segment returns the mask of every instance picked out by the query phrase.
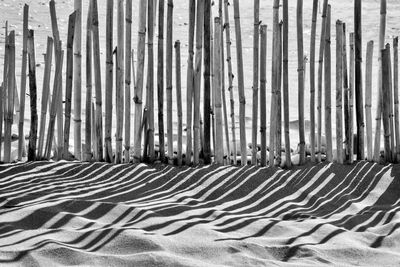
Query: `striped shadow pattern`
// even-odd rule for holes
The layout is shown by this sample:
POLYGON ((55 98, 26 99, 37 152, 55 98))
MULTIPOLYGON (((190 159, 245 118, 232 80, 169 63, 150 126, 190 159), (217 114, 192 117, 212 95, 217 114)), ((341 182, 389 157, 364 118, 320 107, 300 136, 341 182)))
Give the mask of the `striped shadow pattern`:
POLYGON ((15 262, 26 256, 30 252, 53 246, 92 253, 103 250, 127 234, 138 236, 156 236, 176 242, 188 237, 199 238, 218 244, 241 244, 245 242, 254 242, 267 248, 279 248, 283 251, 277 260, 289 261, 303 253, 305 248, 320 247, 327 245, 339 247, 342 240, 356 240, 372 250, 381 249, 398 250, 400 244, 396 240, 400 235, 400 170, 398 165, 383 166, 374 163, 360 162, 352 166, 322 164, 288 170, 269 168, 218 166, 210 166, 194 168, 178 168, 162 165, 149 166, 144 164, 130 165, 110 165, 102 163, 81 163, 60 161, 53 163, 39 162, 0 166, 0 263, 15 262))

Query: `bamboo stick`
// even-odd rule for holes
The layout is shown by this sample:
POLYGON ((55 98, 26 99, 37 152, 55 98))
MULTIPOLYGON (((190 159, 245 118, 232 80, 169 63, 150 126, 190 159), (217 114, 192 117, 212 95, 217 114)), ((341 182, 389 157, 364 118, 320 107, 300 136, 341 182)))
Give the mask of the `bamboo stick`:
POLYGON ((275 147, 276 155, 276 163, 279 167, 281 164, 282 138, 282 93, 281 91, 282 81, 282 28, 283 23, 282 21, 279 23, 278 46, 278 68, 277 75, 276 80, 277 78, 276 97, 277 104, 276 108, 277 112, 276 125, 276 139, 275 137, 276 143, 275 147))
POLYGON ((351 134, 350 127, 350 118, 351 114, 350 113, 349 90, 348 72, 347 57, 347 47, 346 28, 346 24, 342 23, 343 28, 342 33, 342 69, 343 77, 342 75, 343 87, 343 99, 344 105, 345 139, 346 148, 345 153, 345 158, 348 163, 353 164, 353 153, 350 147, 350 140, 353 138, 351 134))
MULTIPOLYGON (((203 31, 203 27, 197 27, 196 36, 196 54, 195 58, 194 79, 194 117, 193 154, 193 161, 194 165, 199 165, 200 141, 200 90, 201 82, 202 60, 202 45, 203 31)), ((197 8, 196 25, 204 25, 204 0, 198 0, 197 4, 197 8)))
MULTIPOLYGON (((92 134, 91 132, 93 143, 92 141, 93 149, 93 156, 96 160, 98 157, 98 148, 97 144, 98 140, 96 129, 95 127, 92 127, 92 134)), ((95 105, 96 104, 92 103, 91 108, 91 113, 92 115, 91 122, 92 120, 91 125, 94 126, 96 125, 96 116, 95 105)))
POLYGON ((304 164, 306 159, 305 150, 305 144, 304 121, 304 67, 303 56, 304 58, 303 49, 303 0, 297 0, 297 37, 298 59, 298 101, 299 123, 300 149, 300 165, 304 164))
POLYGON ((389 111, 389 120, 390 134, 391 132, 390 139, 391 160, 392 164, 393 163, 396 156, 395 137, 394 118, 393 95, 392 68, 391 59, 390 55, 391 55, 390 49, 390 45, 388 42, 385 47, 388 51, 389 56, 388 60, 389 78, 389 104, 390 102, 389 111))
POLYGON ((394 159, 397 163, 400 159, 400 136, 399 115, 399 98, 398 93, 399 95, 398 84, 399 84, 398 79, 399 72, 398 67, 398 37, 393 38, 393 80, 394 102, 394 113, 395 119, 394 117, 395 129, 396 149, 396 153, 397 153, 394 159))
POLYGON ((339 164, 343 164, 343 108, 342 104, 343 92, 343 83, 342 79, 343 71, 342 64, 343 66, 343 54, 342 56, 343 48, 342 38, 343 36, 343 25, 341 21, 337 19, 336 24, 336 141, 337 157, 337 161, 339 164))
POLYGON ((142 109, 142 100, 143 86, 144 72, 145 50, 145 44, 146 22, 146 18, 147 0, 141 0, 139 7, 139 18, 138 41, 137 61, 138 60, 137 66, 137 70, 135 92, 134 101, 135 105, 134 136, 134 162, 140 162, 141 156, 141 131, 142 109))
POLYGON ((18 145, 18 160, 21 161, 23 152, 24 134, 23 127, 24 123, 25 105, 26 86, 27 58, 27 42, 28 26, 29 6, 25 4, 23 14, 23 45, 22 58, 21 81, 21 95, 20 110, 20 114, 18 128, 18 134, 19 138, 18 145))
MULTIPOLYGON (((5 136, 5 130, 7 123, 7 103, 8 73, 8 59, 9 55, 8 34, 8 21, 6 21, 5 24, 5 46, 3 74, 3 81, 1 89, 1 101, 0 99, 1 104, 0 111, 0 137, 3 137, 3 118, 4 120, 4 144, 5 144, 6 141, 5 136)), ((2 157, 1 152, 1 150, 2 142, 0 142, 0 161, 2 157)), ((6 145, 4 145, 4 152, 4 156, 5 158, 6 150, 6 145)))
POLYGON ((211 107, 211 84, 210 80, 211 76, 211 39, 211 0, 205 0, 204 9, 204 78, 203 82, 204 90, 204 105, 203 109, 204 131, 204 145, 203 149, 204 163, 209 165, 211 162, 211 126, 210 117, 213 107, 211 107))
POLYGON ((168 139, 167 137, 168 147, 168 159, 170 164, 172 164, 173 156, 173 129, 172 106, 172 69, 173 37, 173 0, 168 0, 167 5, 167 27, 166 50, 166 78, 167 110, 167 133, 168 139))
POLYGON ((253 40, 253 103, 252 126, 252 164, 255 165, 257 164, 257 151, 258 153, 257 144, 257 138, 258 124, 257 126, 258 118, 258 97, 259 91, 258 93, 259 61, 259 27, 260 21, 259 16, 260 0, 254 0, 254 17, 253 40))
POLYGON ((354 129, 353 130, 354 118, 354 111, 353 113, 354 105, 354 92, 355 84, 354 86, 355 78, 354 80, 355 66, 355 60, 354 39, 354 33, 350 33, 349 35, 350 43, 350 61, 349 78, 350 82, 349 83, 349 112, 350 110, 349 125, 350 133, 348 134, 352 137, 349 141, 349 149, 352 153, 353 156, 354 154, 354 139, 353 135, 354 129))
POLYGON ((124 37, 124 13, 123 0, 118 0, 117 9, 117 19, 118 27, 117 31, 118 41, 117 39, 118 50, 116 64, 117 69, 116 70, 116 140, 115 163, 119 165, 122 161, 122 144, 123 140, 122 136, 123 132, 124 112, 124 44, 125 46, 124 37))
MULTIPOLYGON (((261 159, 260 164, 262 167, 266 166, 267 160, 267 154, 266 156, 267 148, 267 142, 266 129, 267 125, 266 120, 267 116, 266 111, 266 72, 267 50, 267 25, 260 25, 260 36, 261 34, 260 43, 260 124, 261 146, 261 159)), ((284 88, 284 101, 286 105, 286 99, 287 93, 284 88)), ((287 0, 284 0, 284 3, 287 2, 287 0)), ((289 154, 290 156, 290 151, 289 154)))
POLYGON ((125 122, 124 120, 125 128, 125 137, 124 158, 124 162, 129 164, 130 160, 130 152, 131 130, 131 76, 132 68, 131 70, 132 47, 132 0, 126 0, 126 11, 125 15, 126 17, 125 22, 126 20, 125 37, 125 107, 125 122))
MULTIPOLYGON (((245 105, 246 103, 244 89, 243 59, 242 48, 241 26, 240 23, 240 15, 239 0, 234 0, 234 9, 235 27, 236 39, 237 61, 238 79, 239 101, 240 105, 239 112, 240 138, 241 156, 241 166, 247 165, 247 146, 246 137, 245 114, 245 105)), ((274 8, 276 5, 276 1, 278 4, 277 10, 279 7, 279 0, 274 0, 274 8)), ((278 23, 278 19, 274 17, 274 22, 276 19, 276 26, 274 23, 274 27, 276 27, 278 23)))
POLYGON ((96 122, 95 126, 96 130, 97 146, 97 161, 103 161, 103 128, 102 123, 103 125, 102 112, 102 99, 101 76, 100 49, 99 32, 99 26, 97 0, 92 0, 92 29, 93 37, 92 35, 93 45, 93 60, 95 83, 96 110, 96 122))
POLYGON ((365 85, 366 83, 365 92, 365 97, 366 101, 365 105, 366 123, 367 150, 367 160, 372 162, 373 158, 372 129, 372 117, 371 113, 372 101, 372 74, 373 54, 374 42, 370 40, 367 44, 366 61, 366 68, 365 85))
POLYGON ((150 0, 148 4, 148 74, 147 72, 148 79, 147 96, 148 106, 147 104, 148 110, 148 135, 149 151, 148 155, 150 163, 154 162, 155 157, 154 144, 154 54, 153 50, 154 28, 153 23, 154 17, 153 19, 154 11, 153 2, 150 0))
POLYGON ((390 139, 391 134, 390 123, 390 65, 389 61, 390 57, 390 51, 386 48, 381 51, 382 76, 382 95, 383 99, 382 104, 383 124, 384 130, 384 142, 385 162, 392 162, 391 154, 390 139))
POLYGON ((182 117, 182 107, 181 86, 181 60, 180 45, 180 41, 176 41, 175 44, 175 48, 176 62, 175 66, 176 72, 176 86, 177 92, 176 94, 177 100, 178 132, 178 145, 177 154, 178 166, 182 166, 182 132, 183 128, 182 117))
MULTIPOLYGON (((50 36, 47 39, 47 48, 45 56, 45 66, 43 84, 42 91, 41 114, 39 130, 39 136, 38 147, 37 158, 42 160, 43 156, 44 140, 46 122, 50 91, 50 81, 51 69, 51 65, 53 54, 53 40, 50 36)), ((22 111, 21 114, 22 116, 22 111)))
MULTIPOLYGON (((93 155, 92 154, 92 100, 92 37, 91 20, 92 22, 91 1, 89 4, 87 20, 86 43, 86 90, 85 119, 85 148, 84 155, 85 153, 84 161, 91 161, 93 155)), ((106 85, 108 89, 107 82, 107 74, 106 76, 106 85)), ((112 59, 112 50, 111 52, 111 61, 112 59)), ((108 63, 106 66, 108 67, 108 63)), ((107 152, 106 155, 107 158, 107 152)))
POLYGON ((81 142, 82 138, 82 131, 81 127, 82 121, 81 115, 82 111, 82 75, 82 52, 81 54, 82 46, 82 0, 74 0, 74 8, 76 12, 75 30, 74 41, 74 65, 73 67, 74 71, 73 75, 74 79, 74 119, 73 117, 74 125, 74 155, 78 160, 82 160, 82 146, 81 142))
POLYGON ((226 37, 226 43, 227 57, 226 59, 228 67, 228 90, 230 94, 230 113, 231 121, 232 141, 232 145, 233 161, 234 165, 237 165, 237 154, 236 135, 236 131, 235 112, 234 110, 235 104, 233 92, 233 75, 232 71, 231 48, 230 30, 229 17, 229 13, 228 8, 229 2, 228 0, 224 0, 224 14, 225 16, 224 25, 226 37))
POLYGON ((67 68, 66 77, 65 110, 64 139, 63 158, 68 160, 70 128, 71 114, 72 95, 73 77, 73 62, 74 56, 73 52, 74 36, 75 32, 76 10, 69 17, 68 27, 67 48, 67 68))
POLYGON ((326 145, 326 160, 331 163, 333 159, 332 148, 332 133, 331 110, 331 48, 330 44, 331 40, 331 9, 330 5, 327 6, 326 20, 325 43, 324 62, 324 66, 325 100, 325 123, 326 145))
POLYGON ((8 39, 8 44, 7 42, 8 47, 5 51, 9 53, 8 60, 8 65, 7 88, 7 101, 5 119, 6 120, 4 134, 4 161, 7 163, 11 162, 11 140, 13 119, 14 101, 15 74, 15 30, 9 32, 8 39))
MULTIPOLYGON (((315 144, 316 146, 315 137, 315 56, 316 34, 317 14, 318 4, 318 0, 313 0, 312 19, 311 28, 310 51, 310 135, 311 157, 311 162, 315 162, 316 158, 315 157, 315 144)), ((324 24, 322 24, 323 29, 324 24)))
MULTIPOLYGON (((290 168, 292 164, 291 161, 290 133, 289 126, 290 121, 289 116, 289 81, 288 60, 289 54, 288 50, 289 36, 289 29, 288 0, 284 0, 283 3, 283 56, 282 54, 283 60, 283 87, 284 109, 284 124, 285 140, 285 144, 286 168, 290 168)), ((314 44, 315 46, 315 41, 314 44)))
POLYGON ((49 121, 48 130, 45 149, 45 157, 48 161, 49 160, 51 155, 51 150, 53 141, 55 124, 56 116, 57 115, 58 103, 57 101, 61 90, 60 85, 61 84, 56 81, 62 78, 62 71, 64 51, 60 50, 61 51, 56 51, 56 58, 57 58, 56 62, 56 66, 53 87, 53 92, 50 111, 49 113, 50 117, 49 121))
MULTIPOLYGON (((216 140, 215 135, 215 122, 214 103, 215 99, 212 94, 211 100, 210 113, 211 117, 212 133, 212 144, 213 152, 214 158, 215 156, 215 151, 216 143, 215 145, 216 140)), ((210 55, 211 53, 210 62, 210 74, 211 80, 213 79, 214 75, 214 65, 213 63, 214 59, 213 55, 214 49, 214 37, 213 28, 215 27, 211 27, 210 32, 210 55)), ((210 22, 212 25, 214 24, 213 19, 212 13, 212 9, 211 9, 209 18, 210 22)))
MULTIPOLYGON (((111 130, 112 132, 112 120, 113 98, 113 40, 113 36, 114 4, 114 0, 107 0, 106 19, 106 63, 105 84, 106 88, 105 97, 105 126, 104 130, 105 140, 105 161, 111 163, 113 159, 111 130)), ((92 39, 92 36, 89 37, 92 39)))
POLYGON ((354 10, 354 14, 355 44, 355 85, 356 107, 357 131, 357 160, 364 160, 364 121, 363 106, 362 70, 362 34, 361 13, 362 7, 361 0, 355 0, 354 10))
MULTIPOLYGON (((158 48, 157 79, 157 83, 158 105, 158 125, 159 143, 159 147, 160 161, 165 163, 165 143, 164 120, 164 0, 159 0, 158 13, 158 48)), ((189 5, 194 6, 193 1, 190 1, 189 5)), ((189 57, 190 60, 190 54, 189 57)))
POLYGON ((223 138, 222 114, 221 75, 221 48, 221 35, 220 18, 215 16, 214 23, 214 52, 213 54, 214 58, 213 62, 214 66, 213 89, 215 118, 216 122, 215 127, 216 138, 215 157, 215 162, 218 164, 223 164, 224 159, 223 138))
POLYGON ((36 159, 37 130, 38 123, 37 106, 37 97, 36 74, 36 68, 35 53, 34 34, 34 30, 29 30, 27 38, 27 51, 29 59, 29 77, 30 99, 31 114, 30 129, 29 141, 28 154, 28 161, 35 161, 36 159))

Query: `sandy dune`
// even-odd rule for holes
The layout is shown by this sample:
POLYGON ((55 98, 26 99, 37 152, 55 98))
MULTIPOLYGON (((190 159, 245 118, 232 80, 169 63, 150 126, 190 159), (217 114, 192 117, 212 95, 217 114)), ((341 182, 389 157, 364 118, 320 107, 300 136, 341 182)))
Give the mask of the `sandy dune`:
POLYGON ((0 166, 0 265, 48 266, 61 265, 106 266, 318 266, 325 264, 367 266, 400 266, 400 218, 398 214, 400 207, 400 195, 399 166, 385 166, 363 162, 353 166, 328 165, 324 164, 291 170, 225 167, 179 168, 161 165, 150 167, 146 165, 112 165, 63 162, 53 163, 38 162, 22 164, 0 166))

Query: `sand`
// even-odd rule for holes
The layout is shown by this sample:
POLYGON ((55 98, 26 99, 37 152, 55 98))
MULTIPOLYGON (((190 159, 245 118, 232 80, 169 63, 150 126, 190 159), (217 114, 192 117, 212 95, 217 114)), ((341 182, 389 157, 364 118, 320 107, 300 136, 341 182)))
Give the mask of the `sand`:
POLYGON ((398 266, 400 262, 400 225, 399 166, 385 166, 364 162, 351 166, 324 164, 286 170, 270 168, 213 166, 194 168, 179 168, 162 165, 110 165, 99 163, 62 162, 53 163, 39 162, 0 166, 0 265, 27 266, 279 266, 321 266, 326 265, 345 266, 398 266))

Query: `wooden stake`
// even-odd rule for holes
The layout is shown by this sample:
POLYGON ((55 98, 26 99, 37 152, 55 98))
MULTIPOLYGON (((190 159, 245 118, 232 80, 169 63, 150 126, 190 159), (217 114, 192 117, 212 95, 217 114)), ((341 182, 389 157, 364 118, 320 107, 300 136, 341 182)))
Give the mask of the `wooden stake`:
MULTIPOLYGON (((350 132, 349 134, 350 136, 354 136, 354 131, 353 127, 354 123, 354 92, 355 84, 354 86, 355 78, 354 80, 355 70, 355 60, 354 39, 354 33, 350 33, 349 38, 350 36, 350 63, 349 78, 350 82, 349 87, 349 108, 350 112, 349 123, 350 132)), ((352 151, 352 155, 354 155, 354 137, 350 139, 349 146, 349 150, 352 151)))
POLYGON ((381 51, 382 76, 382 93, 383 98, 382 107, 383 118, 384 136, 384 142, 385 162, 392 162, 391 152, 390 141, 391 132, 390 125, 390 61, 389 63, 390 55, 390 51, 386 48, 381 51))
POLYGON ((204 131, 204 145, 203 149, 204 163, 209 165, 211 162, 211 124, 210 117, 213 107, 211 107, 211 81, 210 83, 211 75, 211 27, 211 0, 205 0, 204 9, 204 83, 203 81, 204 89, 204 105, 203 109, 204 131))
MULTIPOLYGON (((158 123, 159 145, 160 161, 165 163, 165 142, 164 119, 164 0, 159 0, 158 15, 158 51, 157 80, 158 104, 158 123)), ((191 0, 189 5, 194 6, 191 0)))
POLYGON ((349 91, 348 73, 347 58, 347 51, 346 24, 342 22, 342 28, 343 26, 342 33, 342 69, 343 77, 342 75, 343 87, 343 92, 344 94, 343 99, 344 105, 345 137, 345 145, 346 147, 344 160, 348 161, 351 165, 353 162, 353 153, 350 149, 350 141, 353 137, 350 133, 350 118, 351 114, 350 114, 349 91))
MULTIPOLYGON (((318 0, 313 0, 312 19, 311 28, 310 51, 310 135, 311 157, 311 162, 315 162, 316 158, 315 157, 315 144, 316 146, 315 137, 315 56, 316 34, 317 14, 318 4, 318 0)), ((324 24, 322 24, 322 28, 324 28, 324 24)))
POLYGON ((181 86, 181 62, 180 45, 180 41, 176 41, 175 44, 175 48, 176 62, 175 66, 176 72, 176 85, 177 93, 176 95, 177 99, 178 131, 178 150, 177 156, 178 162, 178 166, 182 166, 182 132, 183 128, 182 117, 182 107, 181 86))
POLYGON ((372 132, 372 117, 371 113, 372 101, 372 74, 373 54, 374 42, 370 40, 367 44, 366 61, 366 71, 365 82, 366 86, 365 91, 365 97, 366 101, 365 106, 366 121, 367 153, 367 160, 372 162, 373 158, 373 146, 372 141, 373 137, 372 132))
MULTIPOLYGON (((318 101, 317 105, 318 117, 318 126, 317 141, 318 161, 321 162, 322 148, 322 84, 323 80, 322 80, 324 57, 325 53, 324 52, 326 45, 326 31, 328 26, 327 23, 328 0, 324 0, 323 4, 322 15, 321 29, 320 42, 319 50, 318 79, 318 101)), ((330 82, 330 76, 329 79, 329 84, 330 82)), ((329 39, 330 41, 330 36, 329 39)), ((330 110, 330 105, 329 108, 330 110)))
POLYGON ((297 0, 297 37, 298 59, 298 101, 299 123, 300 149, 300 165, 304 165, 306 157, 305 150, 305 143, 304 120, 304 67, 303 56, 304 58, 303 49, 303 0, 297 0))
POLYGON ((399 95, 398 97, 399 92, 398 87, 399 87, 398 74, 399 76, 398 61, 398 36, 393 39, 393 79, 394 101, 394 116, 395 128, 396 150, 397 154, 395 158, 394 158, 397 162, 400 161, 400 136, 399 115, 399 95))
MULTIPOLYGON (((235 25, 236 41, 237 59, 238 81, 239 98, 240 106, 239 113, 240 135, 241 159, 241 166, 247 165, 247 146, 246 137, 245 114, 245 105, 246 103, 244 89, 244 80, 243 65, 242 42, 241 32, 240 17, 240 13, 239 0, 234 0, 234 11, 235 25)), ((276 3, 277 1, 279 9, 279 0, 274 0, 274 7, 277 6, 276 3)), ((276 25, 274 24, 275 28, 278 24, 277 20, 274 16, 274 22, 276 20, 276 25)))
POLYGON ((390 45, 388 42, 385 47, 388 52, 389 56, 388 60, 389 76, 389 98, 388 100, 390 105, 389 108, 389 123, 391 136, 390 137, 391 162, 393 163, 396 156, 395 135, 394 119, 393 94, 392 70, 391 59, 390 55, 391 55, 390 49, 390 45))
POLYGON ((236 131, 235 112, 234 110, 235 104, 233 92, 233 75, 232 70, 231 49, 230 28, 229 19, 229 15, 228 8, 229 2, 228 0, 224 0, 224 7, 225 21, 224 25, 226 37, 226 44, 227 56, 226 60, 228 64, 228 90, 230 94, 230 110, 231 110, 230 114, 231 120, 232 142, 232 147, 233 161, 234 165, 237 165, 237 154, 236 135, 236 131))
MULTIPOLYGON (((89 6, 87 20, 86 43, 86 90, 85 123, 85 154, 84 161, 91 161, 93 155, 92 154, 92 31, 91 22, 92 20, 91 3, 90 1, 89 6)), ((108 80, 106 74, 106 86, 108 80)), ((112 51, 111 53, 111 61, 112 59, 112 51)), ((108 69, 108 63, 107 66, 108 69)), ((107 152, 106 155, 107 158, 107 152)))
POLYGON ((96 109, 96 122, 95 129, 96 127, 97 149, 97 161, 103 161, 103 128, 102 123, 103 125, 102 112, 102 99, 101 76, 100 49, 99 34, 99 26, 98 15, 97 0, 92 0, 92 17, 93 47, 94 70, 95 84, 96 109))
MULTIPOLYGON (((196 55, 195 59, 194 80, 194 136, 193 134, 194 140, 193 151, 194 155, 193 160, 194 165, 199 165, 200 141, 200 92, 201 82, 202 60, 202 45, 203 31, 203 27, 199 26, 196 30, 196 55)), ((198 0, 197 5, 197 10, 196 25, 204 25, 204 0, 198 0)))
POLYGON ((7 93, 7 99, 5 119, 4 142, 4 160, 7 164, 11 162, 11 142, 13 118, 14 104, 14 98, 15 76, 15 31, 10 31, 7 42, 8 47, 5 51, 9 54, 8 57, 8 64, 7 89, 6 87, 7 93))
POLYGON ((253 103, 252 126, 252 164, 255 165, 257 164, 257 155, 258 151, 257 146, 257 138, 258 124, 257 126, 258 118, 258 88, 259 66, 259 23, 260 25, 259 16, 260 0, 254 0, 254 17, 253 40, 253 103))
POLYGON ((62 79, 62 71, 64 51, 60 50, 60 51, 56 52, 57 63, 56 66, 53 87, 53 92, 50 111, 50 118, 48 128, 48 132, 46 141, 45 152, 45 157, 48 161, 50 159, 53 140, 54 134, 55 123, 57 112, 58 107, 58 103, 57 101, 61 92, 60 84, 56 81, 62 79))
POLYGON ((220 18, 215 16, 214 23, 214 58, 213 62, 214 66, 213 89, 214 103, 214 109, 216 122, 215 127, 216 136, 215 159, 216 164, 223 164, 224 159, 223 138, 222 114, 221 83, 221 55, 220 51, 221 45, 221 35, 220 18))
POLYGON ((131 76, 132 68, 131 70, 132 47, 132 0, 126 0, 126 11, 125 15, 126 17, 125 22, 126 20, 125 37, 125 122, 124 120, 125 128, 125 137, 124 162, 129 164, 130 160, 130 152, 131 130, 131 76))
POLYGON ((364 160, 364 124, 363 105, 362 82, 362 35, 361 12, 361 0, 355 0, 354 10, 354 14, 355 44, 355 85, 356 107, 357 131, 357 160, 364 160))
POLYGON ((74 0, 74 8, 76 12, 75 28, 74 43, 74 64, 73 68, 74 72, 73 74, 74 80, 74 119, 73 117, 74 125, 74 155, 78 160, 82 160, 82 146, 81 142, 82 138, 82 131, 81 127, 82 121, 81 115, 82 111, 82 72, 82 55, 81 51, 82 47, 82 0, 74 0))
POLYGON ((18 160, 21 161, 23 152, 24 134, 23 128, 24 124, 25 104, 26 87, 27 57, 27 42, 28 26, 29 6, 25 4, 23 14, 23 45, 22 58, 21 81, 21 90, 20 113, 18 131, 19 140, 18 143, 18 160))
POLYGON ((343 34, 343 27, 342 22, 338 20, 336 23, 336 141, 337 157, 337 161, 339 164, 343 164, 343 111, 342 102, 343 94, 342 90, 343 82, 342 80, 343 70, 342 66, 343 62, 343 54, 342 56, 343 46, 342 40, 343 34))
MULTIPOLYGON (((97 145, 98 139, 95 127, 92 127, 92 134, 93 143, 92 141, 93 148, 92 146, 93 152, 93 156, 96 160, 98 157, 98 149, 97 145)), ((96 116, 95 105, 96 104, 92 103, 91 108, 92 119, 91 125, 94 126, 96 125, 96 116)))
POLYGON ((148 133, 149 152, 148 154, 150 164, 155 160, 154 141, 154 54, 153 50, 154 28, 153 23, 154 17, 153 19, 154 11, 153 2, 150 0, 148 3, 148 74, 147 72, 148 80, 147 92, 148 122, 148 133))
POLYGON ((135 115, 134 127, 135 134, 134 141, 134 162, 140 162, 141 158, 141 131, 142 109, 142 100, 143 86, 144 72, 145 50, 145 44, 146 22, 146 18, 147 0, 141 0, 139 7, 139 18, 138 41, 138 46, 137 59, 138 61, 137 66, 137 70, 135 92, 134 100, 135 106, 135 115))
POLYGON ((167 17, 167 27, 166 50, 166 81, 167 85, 166 89, 167 97, 167 133, 168 139, 167 137, 168 147, 168 159, 170 164, 172 164, 174 148, 173 147, 173 129, 172 106, 172 65, 173 57, 172 59, 173 47, 173 0, 168 0, 167 17))
MULTIPOLYGON (((282 140, 282 94, 281 90, 282 82, 282 28, 283 22, 279 23, 278 46, 278 66, 277 75, 276 80, 277 78, 276 97, 276 108, 277 112, 276 125, 276 135, 275 140, 276 142, 275 147, 276 163, 279 167, 281 163, 282 140)), ((304 74, 305 76, 305 71, 304 74)))
POLYGON ((114 0, 107 0, 106 23, 106 66, 105 81, 106 85, 105 100, 105 127, 104 131, 105 137, 105 162, 111 163, 113 159, 112 144, 112 139, 111 135, 112 127, 113 92, 113 26, 114 14, 113 16, 114 8, 114 0))
MULTIPOLYGON (((5 26, 5 46, 3 74, 3 82, 2 84, 0 94, 1 92, 0 109, 0 137, 3 137, 3 118, 4 120, 4 128, 6 128, 7 122, 7 99, 8 77, 8 59, 9 55, 8 34, 8 21, 6 21, 5 26)), ((0 161, 2 157, 1 152, 1 150, 2 142, 0 142, 0 161)), ((6 140, 5 137, 5 132, 4 134, 4 144, 6 140)), ((6 154, 6 150, 4 147, 4 155, 6 154)))
POLYGON ((38 123, 37 106, 37 98, 36 75, 36 68, 35 53, 34 34, 34 30, 29 30, 27 38, 27 45, 29 60, 29 77, 30 99, 31 114, 30 129, 29 141, 28 156, 28 161, 35 161, 36 159, 37 130, 38 123))
POLYGON ((117 10, 118 14, 117 16, 118 26, 117 33, 118 39, 117 43, 118 47, 117 62, 116 77, 116 132, 116 142, 115 163, 119 165, 122 161, 122 144, 123 140, 122 136, 123 132, 124 112, 124 56, 124 44, 125 46, 124 37, 124 11, 123 0, 118 0, 117 10))
POLYGON ((325 122, 326 144, 326 160, 331 163, 333 159, 332 144, 332 133, 331 110, 331 45, 330 47, 331 39, 330 41, 331 35, 331 8, 329 4, 327 8, 326 23, 325 41, 324 64, 325 100, 325 122))
POLYGON ((68 28, 67 51, 67 62, 66 83, 65 106, 65 114, 64 135, 63 158, 68 160, 69 140, 70 131, 71 111, 72 97, 73 75, 73 45, 74 41, 75 27, 76 11, 69 16, 68 28))
MULTIPOLYGON (((261 161, 260 163, 262 167, 266 166, 267 160, 267 154, 266 156, 267 148, 267 142, 266 129, 267 125, 266 120, 267 116, 266 109, 266 72, 267 50, 267 25, 261 25, 260 30, 261 39, 260 42, 260 47, 261 51, 260 54, 260 123, 261 145, 261 161)), ((284 102, 286 102, 287 91, 285 94, 285 86, 284 88, 284 102)), ((287 0, 284 0, 284 3, 287 2, 287 0)), ((290 150, 289 152, 289 159, 290 157, 290 150)), ((285 108, 286 111, 286 105, 285 108)), ((286 128, 286 123, 285 126, 286 128)))

